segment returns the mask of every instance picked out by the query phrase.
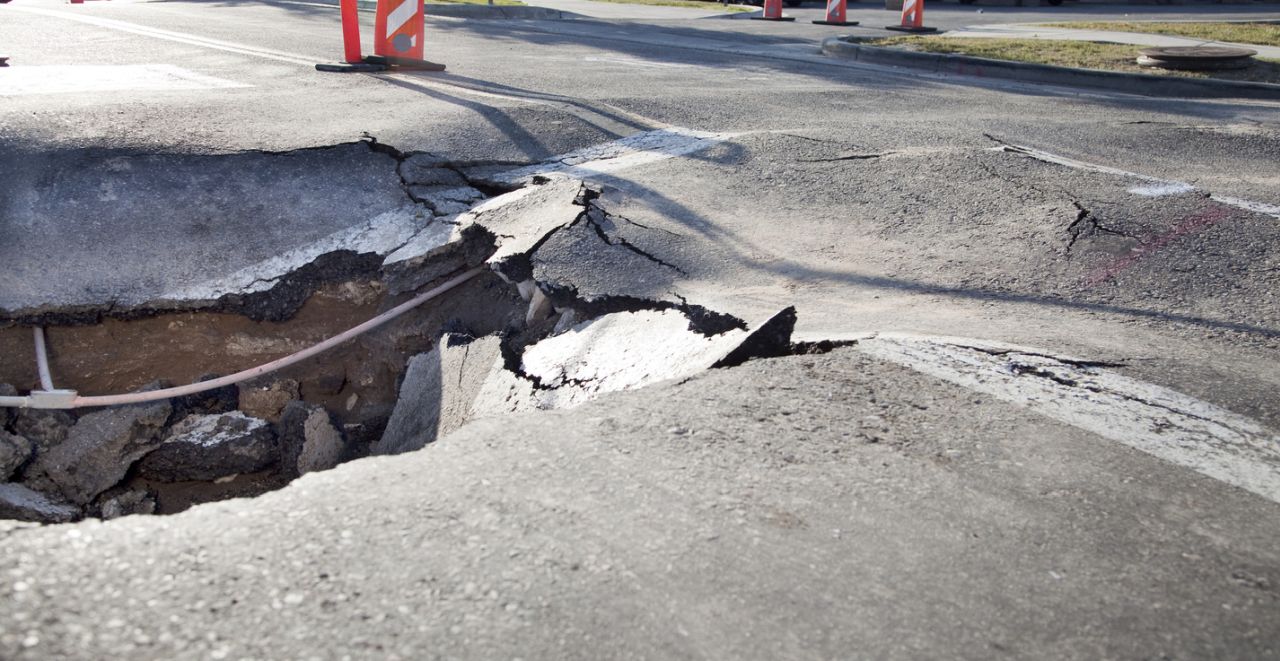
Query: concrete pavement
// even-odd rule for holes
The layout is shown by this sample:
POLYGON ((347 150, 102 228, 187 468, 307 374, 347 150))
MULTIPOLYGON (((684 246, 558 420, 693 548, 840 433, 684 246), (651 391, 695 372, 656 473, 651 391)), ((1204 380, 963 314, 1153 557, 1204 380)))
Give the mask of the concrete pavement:
POLYGON ((704 658, 713 659, 940 658, 1275 658, 1278 506, 1207 479, 1189 478, 1168 464, 947 383, 866 356, 854 347, 831 354, 765 361, 598 401, 577 410, 480 421, 417 453, 360 461, 333 472, 313 474, 272 495, 199 507, 182 515, 27 529, 9 526, 2 539, 0 643, 8 658, 704 658))

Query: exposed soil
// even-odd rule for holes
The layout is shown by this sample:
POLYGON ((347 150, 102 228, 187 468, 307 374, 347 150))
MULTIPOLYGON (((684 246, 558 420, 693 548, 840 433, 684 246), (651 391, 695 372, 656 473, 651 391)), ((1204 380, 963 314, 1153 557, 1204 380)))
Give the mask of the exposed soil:
MULTIPOLYGON (((193 383, 209 375, 229 374, 283 357, 358 325, 410 296, 388 296, 379 281, 359 281, 327 286, 308 298, 295 317, 285 322, 258 322, 236 314, 207 312, 173 313, 126 321, 107 319, 96 325, 46 328, 51 369, 56 386, 86 394, 112 394, 130 392, 158 379, 175 384, 193 383)), ((396 382, 408 357, 429 350, 444 328, 482 335, 501 331, 520 318, 522 302, 514 289, 495 276, 485 276, 465 284, 446 297, 323 354, 322 359, 303 362, 258 380, 265 383, 287 378, 299 382, 302 400, 327 407, 341 423, 365 423, 385 417, 395 397, 396 382)), ((32 333, 28 327, 12 326, 0 329, 0 355, 14 357, 0 364, 0 381, 25 390, 38 388, 32 333)))

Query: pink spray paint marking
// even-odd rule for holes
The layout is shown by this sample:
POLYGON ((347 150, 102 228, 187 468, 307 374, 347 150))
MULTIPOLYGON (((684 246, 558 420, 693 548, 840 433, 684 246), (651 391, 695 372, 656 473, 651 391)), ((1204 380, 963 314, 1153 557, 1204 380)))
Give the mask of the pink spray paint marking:
POLYGON ((1192 216, 1184 220, 1168 232, 1155 236, 1152 240, 1141 242, 1125 255, 1105 266, 1095 270, 1083 279, 1084 287, 1092 287, 1114 277, 1149 256, 1163 249, 1179 238, 1204 229, 1230 217, 1231 214, 1227 208, 1217 207, 1192 216))

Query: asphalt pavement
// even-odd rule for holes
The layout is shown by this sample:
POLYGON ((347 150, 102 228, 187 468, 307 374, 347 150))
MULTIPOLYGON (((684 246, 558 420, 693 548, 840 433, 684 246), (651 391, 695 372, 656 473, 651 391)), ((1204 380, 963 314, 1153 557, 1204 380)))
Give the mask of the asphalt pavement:
MULTIPOLYGON (((795 305, 798 339, 847 341, 836 352, 763 361, 601 399, 576 409, 480 419, 416 453, 356 461, 261 497, 198 507, 178 515, 36 527, 8 523, 0 534, 0 655, 9 658, 492 658, 926 658, 1277 658, 1280 460, 1280 281, 1280 105, 1258 101, 1161 99, 870 67, 822 57, 820 39, 895 22, 896 13, 854 5, 861 29, 811 25, 822 9, 806 4, 789 25, 727 18, 528 21, 428 19, 427 58, 448 64, 446 73, 322 74, 312 67, 341 53, 336 9, 288 2, 91 2, 81 5, 19 0, 0 7, 0 50, 13 59, 0 74, 1 307, 9 314, 56 299, 99 311, 164 299, 175 287, 227 282, 251 266, 300 267, 338 233, 380 218, 399 184, 372 153, 330 164, 319 149, 372 137, 400 152, 429 152, 471 175, 501 179, 563 170, 594 183, 627 244, 653 257, 642 279, 548 243, 539 276, 596 291, 701 307, 753 321, 795 305), (318 158, 335 172, 329 188, 274 168, 240 170, 231 208, 183 167, 318 158), (103 171, 174 162, 168 188, 103 171), (341 168, 368 159, 362 181, 341 168)), ((1270 6, 982 8, 943 5, 926 15, 938 27, 1124 16, 1277 18, 1270 6)))

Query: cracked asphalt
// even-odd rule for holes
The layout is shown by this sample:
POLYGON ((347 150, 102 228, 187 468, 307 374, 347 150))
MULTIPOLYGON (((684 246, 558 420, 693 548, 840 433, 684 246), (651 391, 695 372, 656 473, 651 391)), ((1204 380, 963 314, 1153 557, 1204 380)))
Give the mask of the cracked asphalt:
MULTIPOLYGON (((414 203, 393 160, 369 151, 288 174, 278 159, 309 159, 369 134, 398 154, 424 153, 475 185, 565 170, 601 192, 519 236, 534 280, 573 288, 576 297, 629 297, 754 321, 796 307, 796 341, 842 345, 832 352, 758 361, 600 399, 576 409, 480 419, 413 454, 356 461, 260 498, 201 506, 176 516, 0 530, 0 655, 9 658, 836 658, 856 654, 877 658, 1279 658, 1280 485, 1280 105, 1252 101, 1159 99, 898 71, 824 59, 815 49, 831 28, 722 19, 650 22, 429 20, 427 57, 449 64, 445 74, 329 75, 309 68, 340 53, 335 10, 292 2, 117 2, 74 5, 19 0, 0 7, 0 42, 13 67, 0 71, 0 307, 141 305, 213 283, 262 283, 261 264, 303 265, 341 244, 382 256, 410 243, 436 206, 414 203), (6 92, 4 76, 27 66, 81 91, 6 92), (201 178, 181 174, 193 162, 214 163, 241 182, 231 205, 201 178), (166 177, 119 178, 107 165, 157 162, 166 177)), ((1117 10, 1070 6, 1059 13, 986 9, 981 22, 1108 15, 1117 10)), ((962 24, 973 11, 946 6, 932 14, 944 26, 962 24)), ((1231 7, 1214 15, 1276 17, 1266 9, 1231 7)), ((890 14, 861 8, 866 25, 890 14)))

